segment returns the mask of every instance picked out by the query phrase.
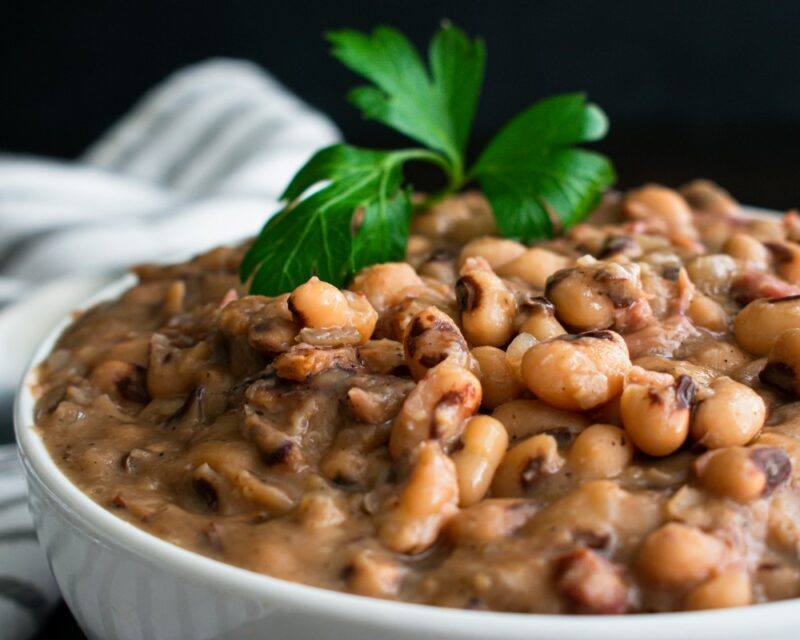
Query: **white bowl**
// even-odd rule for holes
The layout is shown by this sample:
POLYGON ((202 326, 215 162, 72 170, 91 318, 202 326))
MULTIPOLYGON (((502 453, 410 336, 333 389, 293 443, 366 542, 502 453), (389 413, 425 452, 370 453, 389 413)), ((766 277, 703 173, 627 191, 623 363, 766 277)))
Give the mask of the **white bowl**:
MULTIPOLYGON (((788 640, 800 636, 800 599, 719 611, 619 616, 567 616, 477 612, 384 601, 305 586, 254 573, 198 555, 164 541, 119 518, 90 499, 69 481, 55 464, 33 426, 34 399, 30 387, 36 365, 45 358, 72 317, 65 317, 38 349, 19 390, 15 408, 16 433, 30 491, 30 504, 39 538, 65 600, 86 634, 93 640, 140 639, 295 639, 382 640, 435 638, 439 640, 491 639, 560 640, 654 640, 678 638, 788 640)), ((86 304, 114 298, 134 282, 130 276, 104 289, 86 304)))

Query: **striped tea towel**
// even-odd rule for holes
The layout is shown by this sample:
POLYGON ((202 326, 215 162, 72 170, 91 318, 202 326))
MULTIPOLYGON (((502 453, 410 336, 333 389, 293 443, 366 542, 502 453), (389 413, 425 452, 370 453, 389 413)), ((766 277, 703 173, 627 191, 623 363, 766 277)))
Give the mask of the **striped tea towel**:
POLYGON ((15 452, 11 447, 0 447, 0 629, 0 637, 11 639, 30 637, 44 620, 51 606, 58 599, 58 590, 53 580, 44 554, 39 548, 26 504, 25 483, 15 452))
MULTIPOLYGON (((141 101, 75 163, 0 155, 0 346, 0 442, 11 438, 11 399, 22 372, 35 347, 55 321, 132 263, 184 255, 253 235, 278 206, 277 198, 288 180, 314 150, 337 141, 339 134, 329 120, 305 105, 258 67, 242 61, 220 59, 201 63, 175 73, 143 97, 141 101)), ((10 445, 0 448, 0 626, 3 638, 26 638, 42 621, 58 592, 33 541, 31 523, 24 505, 24 485, 10 445)))

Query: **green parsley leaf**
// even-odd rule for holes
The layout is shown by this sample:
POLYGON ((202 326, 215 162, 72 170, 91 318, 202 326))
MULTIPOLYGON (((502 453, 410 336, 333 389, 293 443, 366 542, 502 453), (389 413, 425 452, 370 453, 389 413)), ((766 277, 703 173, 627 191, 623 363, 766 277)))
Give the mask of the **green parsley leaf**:
POLYGON ((412 157, 424 156, 426 152, 411 150, 389 152, 369 150, 340 144, 319 150, 299 171, 282 196, 291 203, 268 221, 243 260, 240 272, 243 281, 251 277, 250 293, 275 295, 291 290, 313 274, 330 283, 342 287, 354 272, 372 263, 403 259, 408 232, 408 220, 411 208, 408 194, 401 187, 403 162, 412 157), (323 182, 328 183, 316 190, 311 189, 323 182))
POLYGON ((433 38, 429 52, 430 74, 414 47, 402 33, 389 27, 378 27, 369 35, 350 30, 331 32, 326 35, 333 45, 332 54, 352 70, 368 79, 375 85, 356 88, 349 93, 349 99, 369 118, 377 120, 445 155, 456 179, 460 179, 463 169, 465 151, 483 79, 485 50, 481 40, 472 41, 461 31, 446 23, 433 38))
POLYGON ((477 178, 491 204, 502 235, 527 240, 551 237, 554 232, 552 215, 565 227, 575 224, 596 204, 603 190, 614 182, 615 176, 611 162, 600 154, 576 148, 570 145, 598 140, 605 135, 608 125, 605 115, 596 105, 586 103, 585 95, 577 93, 557 96, 541 100, 510 121, 489 144, 471 171, 471 176, 477 178))
POLYGON ((250 279, 250 293, 276 295, 292 289, 313 275, 341 287, 356 271, 371 264, 402 259, 405 254, 411 206, 408 190, 403 185, 403 164, 412 158, 438 164, 447 176, 449 186, 429 199, 433 201, 463 187, 468 180, 477 179, 488 197, 503 235, 528 240, 551 237, 556 229, 580 221, 615 177, 611 163, 604 156, 573 146, 602 138, 608 127, 604 113, 578 93, 541 100, 507 124, 491 142, 470 172, 464 172, 465 153, 483 79, 485 52, 482 40, 472 40, 455 27, 445 23, 430 42, 427 67, 413 45, 397 30, 380 26, 369 35, 349 30, 328 33, 334 55, 347 66, 374 84, 354 89, 348 96, 364 113, 429 147, 382 152, 339 144, 318 151, 294 177, 282 196, 288 205, 269 220, 242 261, 241 279, 250 279))

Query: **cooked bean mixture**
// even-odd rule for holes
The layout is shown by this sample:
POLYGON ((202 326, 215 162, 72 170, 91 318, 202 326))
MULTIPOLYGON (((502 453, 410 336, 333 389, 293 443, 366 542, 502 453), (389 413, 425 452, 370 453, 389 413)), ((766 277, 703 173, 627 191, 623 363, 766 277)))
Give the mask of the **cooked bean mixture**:
POLYGON ((236 275, 244 248, 218 248, 182 265, 137 267, 139 283, 117 299, 87 310, 66 330, 40 371, 37 425, 52 455, 72 480, 94 500, 133 524, 184 548, 263 574, 350 593, 450 607, 518 612, 612 614, 726 607, 800 597, 800 215, 754 219, 717 185, 698 180, 677 191, 654 185, 606 197, 590 221, 533 247, 498 237, 484 197, 472 192, 441 202, 414 218, 406 262, 366 267, 342 290, 315 278, 274 299, 248 294, 236 275))

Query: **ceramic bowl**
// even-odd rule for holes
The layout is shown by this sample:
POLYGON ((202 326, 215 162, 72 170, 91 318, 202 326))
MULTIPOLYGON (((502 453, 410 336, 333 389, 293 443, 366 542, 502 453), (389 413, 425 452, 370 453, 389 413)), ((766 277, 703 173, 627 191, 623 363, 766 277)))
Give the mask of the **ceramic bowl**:
MULTIPOLYGON (((115 516, 75 487, 54 463, 33 425, 35 368, 51 350, 57 338, 71 321, 69 316, 62 319, 38 349, 19 389, 15 407, 16 433, 30 491, 30 505, 40 541, 65 600, 86 634, 93 640, 165 640, 169 639, 288 640, 325 638, 339 640, 465 640, 469 639, 540 640, 656 640, 677 638, 787 640, 800 637, 800 599, 727 610, 604 617, 477 612, 384 601, 310 587, 258 574, 216 561, 172 545, 115 516)), ((114 298, 135 282, 128 276, 101 291, 85 304, 114 298)))

